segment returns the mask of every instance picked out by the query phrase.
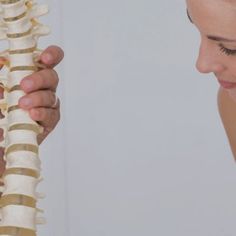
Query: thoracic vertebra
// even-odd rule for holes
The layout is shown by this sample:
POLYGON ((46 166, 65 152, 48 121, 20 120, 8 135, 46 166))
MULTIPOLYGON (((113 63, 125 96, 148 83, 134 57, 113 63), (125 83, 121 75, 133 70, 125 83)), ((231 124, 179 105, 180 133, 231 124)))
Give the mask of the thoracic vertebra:
POLYGON ((41 51, 37 49, 38 36, 49 34, 49 28, 39 23, 36 18, 48 12, 48 7, 44 5, 38 6, 34 1, 24 0, 0 0, 0 13, 1 17, 0 28, 0 39, 6 39, 9 44, 9 48, 0 55, 5 58, 6 63, 3 69, 3 73, 0 79, 0 86, 4 88, 4 98, 0 100, 0 108, 5 117, 0 120, 0 126, 4 131, 4 140, 0 145, 5 148, 4 160, 6 161, 6 169, 2 177, 3 186, 1 190, 2 194, 0 201, 0 235, 11 236, 36 236, 36 225, 44 222, 43 218, 37 216, 38 213, 43 211, 36 208, 37 199, 42 195, 36 192, 37 184, 41 181, 40 174, 40 161, 38 157, 38 150, 37 135, 43 130, 36 122, 31 119, 28 112, 19 108, 18 103, 19 99, 26 94, 20 88, 21 80, 39 69, 35 59, 41 51))

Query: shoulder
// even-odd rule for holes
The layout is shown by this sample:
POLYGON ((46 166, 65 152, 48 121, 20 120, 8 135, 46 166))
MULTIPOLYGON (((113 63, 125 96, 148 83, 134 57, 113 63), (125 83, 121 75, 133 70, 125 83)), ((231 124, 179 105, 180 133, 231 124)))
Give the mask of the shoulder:
POLYGON ((228 138, 229 144, 230 142, 231 149, 235 159, 236 161, 236 102, 232 100, 233 99, 229 96, 228 92, 220 87, 218 92, 218 96, 217 100, 218 104, 218 108, 220 115, 222 121, 228 138))

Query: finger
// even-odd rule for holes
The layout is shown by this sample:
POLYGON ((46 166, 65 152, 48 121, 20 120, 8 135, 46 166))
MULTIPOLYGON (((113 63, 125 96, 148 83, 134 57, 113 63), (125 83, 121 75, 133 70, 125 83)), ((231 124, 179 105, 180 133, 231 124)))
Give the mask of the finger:
MULTIPOLYGON (((4 154, 4 148, 2 147, 0 147, 0 176, 1 178, 5 170, 6 163, 3 158, 4 154)), ((3 185, 1 181, 0 184, 1 187, 3 185)))
POLYGON ((43 129, 43 132, 39 134, 38 133, 37 139, 39 146, 42 142, 47 136, 56 126, 60 119, 60 103, 58 103, 58 109, 42 108, 34 108, 29 110, 29 115, 30 113, 31 118, 41 125, 43 129))
POLYGON ((7 59, 3 57, 0 57, 0 70, 1 70, 3 66, 7 63, 7 59))
POLYGON ((60 63, 60 62, 64 57, 64 52, 60 47, 53 45, 44 50, 40 56, 40 60, 46 65, 50 66, 51 68, 55 66, 60 63))
POLYGON ((56 97, 55 93, 50 90, 38 90, 40 91, 33 92, 22 97, 19 101, 19 105, 22 109, 26 109, 27 110, 33 108, 39 107, 43 107, 52 108, 56 101, 56 97))
POLYGON ((40 71, 39 71, 32 74, 28 76, 23 79, 22 80, 20 84, 21 88, 27 93, 39 90, 45 89, 49 89, 55 92, 58 85, 59 80, 58 75, 56 71, 52 69, 45 69, 40 71))
POLYGON ((2 83, 0 86, 0 99, 3 99, 4 97, 4 89, 5 88, 1 87, 2 83))
POLYGON ((29 113, 32 119, 38 122, 43 126, 45 131, 47 132, 51 132, 53 130, 60 119, 60 111, 59 109, 41 108, 34 108, 30 110, 29 113))
POLYGON ((4 137, 3 138, 4 131, 1 127, 0 130, 0 142, 3 141, 4 137))
POLYGON ((5 117, 5 115, 4 115, 2 110, 0 108, 0 119, 6 118, 5 117))

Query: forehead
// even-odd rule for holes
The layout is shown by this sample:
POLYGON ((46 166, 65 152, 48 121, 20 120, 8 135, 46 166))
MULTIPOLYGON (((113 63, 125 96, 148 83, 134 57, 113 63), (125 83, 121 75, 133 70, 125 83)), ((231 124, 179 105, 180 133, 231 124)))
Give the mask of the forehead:
POLYGON ((208 34, 222 36, 226 36, 230 38, 236 38, 236 0, 186 0, 188 11, 194 23, 199 30, 204 34, 208 34))

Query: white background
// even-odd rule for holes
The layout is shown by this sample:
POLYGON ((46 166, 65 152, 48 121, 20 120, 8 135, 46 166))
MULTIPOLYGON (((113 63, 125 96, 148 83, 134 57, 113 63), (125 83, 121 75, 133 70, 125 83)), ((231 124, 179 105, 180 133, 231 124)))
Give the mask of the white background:
POLYGON ((218 85, 213 75, 202 75, 197 72, 195 65, 199 43, 199 34, 192 24, 187 20, 185 3, 181 0, 112 0, 60 1, 52 0, 48 2, 51 9, 51 13, 41 19, 52 28, 52 35, 41 40, 42 47, 52 44, 60 45, 65 50, 65 59, 57 69, 60 76, 60 83, 58 91, 62 104, 62 115, 60 124, 41 147, 44 181, 38 187, 48 195, 40 204, 45 209, 48 225, 39 227, 39 235, 50 236, 158 236, 200 236, 235 236, 235 221, 236 217, 235 204, 236 195, 235 180, 235 164, 217 109, 216 97, 218 85))

